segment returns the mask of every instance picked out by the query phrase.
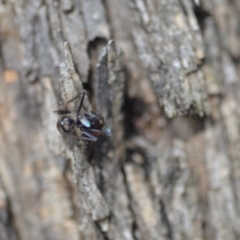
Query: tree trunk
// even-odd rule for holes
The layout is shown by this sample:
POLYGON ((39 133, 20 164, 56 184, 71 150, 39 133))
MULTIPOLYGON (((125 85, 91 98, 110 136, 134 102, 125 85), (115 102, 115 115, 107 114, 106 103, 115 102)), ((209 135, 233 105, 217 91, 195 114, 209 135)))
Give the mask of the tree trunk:
MULTIPOLYGON (((239 67, 240 51, 240 2, 236 0, 173 0, 169 1, 113 0, 0 0, 0 200, 0 240, 7 240, 55 240, 67 239, 168 240, 235 240, 240 238, 240 126, 238 105, 240 101, 239 67), (84 102, 84 109, 89 112, 93 109, 104 117, 105 125, 97 142, 86 147, 85 142, 58 132, 56 125, 59 115, 52 112, 61 108, 84 89, 88 92, 84 102)), ((80 99, 68 103, 69 110, 75 113, 80 99)))

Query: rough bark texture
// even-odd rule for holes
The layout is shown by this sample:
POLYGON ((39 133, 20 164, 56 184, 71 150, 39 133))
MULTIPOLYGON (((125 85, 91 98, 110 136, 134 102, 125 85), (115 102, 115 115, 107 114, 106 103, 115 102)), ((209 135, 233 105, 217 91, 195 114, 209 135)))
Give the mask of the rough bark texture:
MULTIPOLYGON (((238 107, 240 100, 239 60, 240 56, 240 2, 236 0, 88 0, 0 0, 0 236, 0 240, 49 240, 74 239, 161 240, 235 240, 240 238, 240 111, 238 107), (104 116, 105 126, 97 143, 86 151, 83 142, 61 135, 56 128, 57 116, 53 112, 85 89, 89 93, 83 105, 89 112, 92 108, 104 116)), ((69 104, 72 111, 76 111, 77 100, 69 104)))

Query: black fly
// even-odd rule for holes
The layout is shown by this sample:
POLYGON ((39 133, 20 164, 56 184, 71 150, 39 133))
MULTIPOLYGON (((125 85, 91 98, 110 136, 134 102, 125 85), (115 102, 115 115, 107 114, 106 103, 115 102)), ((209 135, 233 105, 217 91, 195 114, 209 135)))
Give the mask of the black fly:
POLYGON ((66 103, 64 108, 56 111, 53 111, 60 115, 59 119, 57 123, 57 127, 58 131, 62 133, 78 139, 80 139, 87 142, 94 142, 98 140, 98 137, 104 125, 104 119, 102 115, 100 114, 96 114, 94 111, 81 113, 81 110, 83 107, 84 98, 86 94, 85 90, 84 92, 79 94, 75 97, 66 103), (73 101, 78 98, 82 93, 82 95, 79 105, 77 109, 76 116, 74 120, 71 116, 70 117, 71 112, 67 107, 69 103, 73 101))

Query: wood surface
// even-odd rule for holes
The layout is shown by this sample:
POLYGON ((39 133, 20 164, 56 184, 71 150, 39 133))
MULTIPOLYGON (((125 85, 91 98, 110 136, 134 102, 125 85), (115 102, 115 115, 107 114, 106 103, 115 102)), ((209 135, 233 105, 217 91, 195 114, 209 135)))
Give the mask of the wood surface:
MULTIPOLYGON (((240 75, 240 1, 235 0, 52 0, 0 0, 0 240, 204 240, 240 240, 240 107, 240 75), (104 116, 105 126, 98 141, 86 150, 83 142, 62 135, 55 126, 59 116, 53 112, 84 90, 88 91, 83 107, 88 111, 94 110, 104 116)), ((72 112, 76 111, 78 100, 68 104, 72 112)))

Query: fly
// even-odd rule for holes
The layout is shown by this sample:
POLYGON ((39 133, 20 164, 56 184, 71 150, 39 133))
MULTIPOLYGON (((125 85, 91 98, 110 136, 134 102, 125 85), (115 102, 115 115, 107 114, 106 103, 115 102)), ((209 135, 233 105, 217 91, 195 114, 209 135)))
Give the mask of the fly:
POLYGON ((60 133, 88 142, 95 142, 97 141, 102 129, 104 125, 104 119, 102 115, 103 114, 96 114, 94 111, 81 113, 82 107, 83 109, 83 104, 86 93, 86 91, 83 91, 85 92, 79 94, 75 97, 66 103, 63 109, 60 109, 53 112, 56 112, 59 116, 59 118, 57 122, 57 128, 60 133), (71 112, 67 107, 69 103, 81 96, 82 95, 79 105, 77 109, 76 116, 74 120, 71 116, 70 117, 71 112), (79 135, 79 131, 80 129, 80 133, 79 135))

